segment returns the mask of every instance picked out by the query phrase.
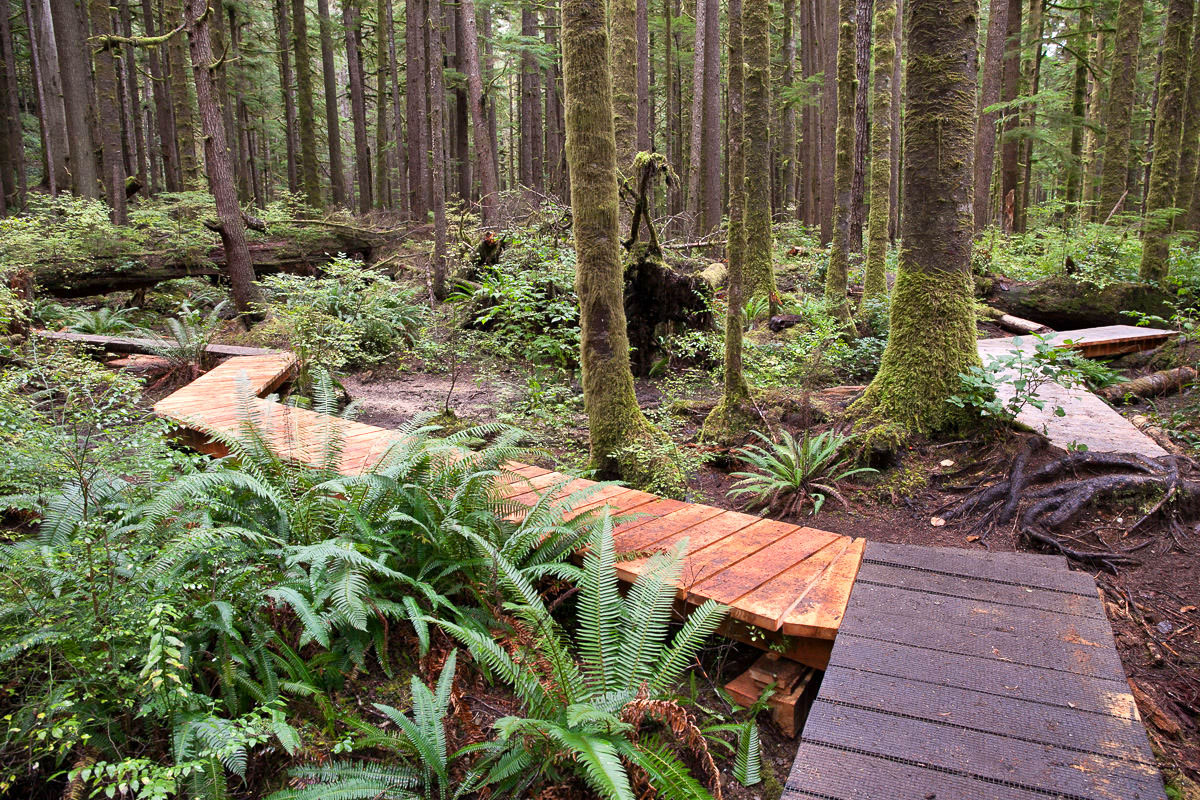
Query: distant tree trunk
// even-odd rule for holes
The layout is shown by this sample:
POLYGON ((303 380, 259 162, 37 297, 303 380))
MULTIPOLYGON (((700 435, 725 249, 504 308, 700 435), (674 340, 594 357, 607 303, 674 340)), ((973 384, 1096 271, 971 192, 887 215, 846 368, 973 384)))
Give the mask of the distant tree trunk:
MULTIPOLYGON (((98 199, 101 195, 100 177, 96 160, 96 146, 91 135, 92 127, 97 121, 93 115, 93 90, 91 66, 89 62, 90 49, 86 43, 86 24, 85 10, 77 0, 50 0, 58 58, 59 73, 63 94, 72 192, 85 197, 98 199)), ((93 16, 97 7, 92 3, 93 16)))
POLYGON ((322 62, 322 71, 324 86, 326 121, 332 203, 338 207, 346 204, 347 192, 341 148, 340 117, 338 105, 338 82, 334 57, 332 24, 328 0, 318 0, 319 33, 322 62))
POLYGON ((982 231, 992 219, 990 208, 998 113, 984 111, 1000 101, 1002 62, 1005 49, 1009 0, 991 0, 979 98, 975 156, 974 189, 974 224, 976 232, 982 231))
POLYGON ((5 138, 9 167, 6 171, 3 189, 7 210, 23 209, 26 203, 27 179, 22 131, 20 123, 20 96, 17 77, 17 61, 10 20, 12 16, 9 1, 5 0, 0 6, 0 78, 3 82, 4 103, 2 109, 4 118, 0 133, 5 138))
MULTIPOLYGON (((680 34, 674 24, 674 6, 679 0, 662 0, 664 35, 664 57, 665 69, 664 92, 666 96, 666 129, 669 160, 674 168, 683 173, 687 171, 683 162, 681 92, 682 77, 679 73, 679 62, 678 55, 680 34)), ((683 209, 684 188, 680 180, 675 180, 668 188, 668 212, 672 215, 679 214, 683 209)))
MULTIPOLYGON (((121 57, 125 92, 125 99, 133 125, 131 139, 132 145, 127 147, 127 156, 132 163, 128 165, 131 173, 136 175, 139 183, 147 193, 153 193, 154 183, 148 161, 147 132, 143 126, 143 118, 135 50, 133 44, 124 44, 121 57)), ((129 0, 119 0, 118 5, 122 35, 131 39, 134 35, 131 9, 129 0)))
POLYGON ((1105 139, 1103 153, 1097 219, 1102 222, 1108 220, 1120 206, 1127 211, 1129 207, 1127 195, 1132 115, 1135 98, 1144 0, 1121 0, 1118 8, 1109 91, 1104 116, 1105 139))
POLYGON ((650 84, 650 45, 648 0, 636 0, 636 67, 637 105, 636 128, 637 132, 636 145, 637 150, 649 152, 652 148, 651 141, 652 122, 650 84))
MULTIPOLYGON (((168 42, 167 51, 169 70, 168 86, 170 91, 174 124, 173 134, 177 140, 176 148, 178 153, 184 189, 198 188, 202 178, 196 139, 194 107, 190 89, 192 82, 189 78, 191 72, 186 44, 181 36, 172 36, 168 42)), ((185 8, 182 0, 164 0, 164 29, 172 29, 184 21, 185 8)))
POLYGON ((1190 203, 1196 183, 1198 155, 1200 155, 1200 13, 1193 21, 1193 35, 1191 43, 1189 74, 1187 80, 1187 93, 1184 105, 1179 166, 1179 181, 1173 205, 1182 212, 1176 219, 1177 227, 1188 230, 1197 231, 1189 217, 1190 203))
POLYGON ((558 45, 558 19, 557 8, 545 8, 544 34, 546 47, 554 53, 554 60, 546 72, 545 113, 546 126, 545 147, 547 161, 548 193, 561 199, 566 199, 564 140, 560 58, 560 49, 558 45))
POLYGON ((615 137, 617 152, 617 165, 619 174, 627 178, 631 176, 634 157, 638 151, 637 89, 638 79, 637 0, 609 0, 611 63, 615 137))
POLYGON ((847 298, 851 228, 855 114, 856 0, 840 0, 837 69, 837 121, 834 190, 835 199, 834 216, 834 233, 830 248, 824 293, 825 304, 831 312, 843 319, 849 319, 847 298))
POLYGON ((853 169, 851 191, 849 245, 852 253, 861 254, 863 249, 864 201, 866 178, 866 162, 869 145, 869 134, 870 122, 868 114, 871 58, 872 0, 857 0, 855 40, 856 66, 855 84, 853 169))
POLYGON ((902 65, 904 60, 903 49, 903 33, 902 22, 904 18, 904 0, 896 0, 897 22, 894 26, 895 32, 894 60, 891 129, 892 127, 890 204, 891 214, 889 226, 889 236, 894 243, 898 240, 900 231, 901 145, 902 136, 901 121, 903 72, 902 65))
POLYGON ((1067 170, 1064 194, 1068 215, 1075 215, 1078 211, 1074 207, 1080 200, 1083 171, 1082 161, 1084 132, 1086 124, 1086 102, 1087 98, 1089 49, 1092 23, 1091 8, 1085 4, 1080 7, 1077 33, 1072 42, 1076 61, 1072 89, 1072 112, 1070 147, 1070 160, 1067 166, 1067 170))
POLYGON ((361 13, 356 0, 341 0, 351 100, 353 133, 355 145, 355 172, 357 187, 358 209, 360 214, 368 214, 373 204, 371 181, 372 177, 368 139, 365 90, 365 74, 362 49, 361 13))
POLYGON ((408 180, 410 189, 410 206, 412 218, 421 223, 426 221, 430 205, 430 182, 428 172, 429 154, 427 92, 426 32, 425 23, 429 0, 406 0, 406 99, 408 180))
POLYGON ((95 49, 94 62, 97 105, 97 120, 101 135, 103 182, 113 222, 119 225, 127 224, 126 187, 126 173, 121 131, 121 103, 116 65, 111 40, 113 33, 112 21, 107 0, 90 0, 91 27, 96 37, 110 40, 95 49))
MULTIPOLYGON (((521 59, 520 91, 519 134, 520 151, 518 163, 520 184, 527 188, 533 188, 535 183, 537 145, 534 140, 540 140, 541 131, 534 126, 535 119, 534 110, 539 104, 539 78, 540 72, 534 52, 527 47, 522 50, 521 59)), ((537 28, 535 12, 530 1, 526 0, 522 5, 521 14, 521 36, 531 39, 536 36, 537 28)))
POLYGON ((211 46, 225 57, 218 57, 219 64, 214 70, 218 101, 225 131, 225 137, 240 202, 247 202, 249 198, 249 189, 245 167, 238 155, 238 135, 234 119, 234 108, 230 95, 228 81, 228 60, 231 44, 225 30, 225 7, 223 2, 218 2, 212 10, 211 46))
MULTIPOLYGON (((769 134, 770 126, 770 0, 745 0, 743 7, 743 26, 745 126, 744 164, 745 176, 745 229, 746 245, 744 279, 744 293, 746 298, 763 297, 768 299, 773 312, 777 302, 772 253, 770 178, 771 174, 769 134)), ((715 132, 719 128, 714 124, 709 130, 715 132)))
MULTIPOLYGON (((705 233, 715 230, 720 225, 722 214, 722 169, 720 139, 719 135, 722 106, 720 71, 719 0, 705 0, 706 6, 705 46, 704 51, 704 110, 703 125, 708 134, 702 137, 702 162, 704 166, 703 187, 703 229, 705 233)), ((765 123, 760 130, 767 148, 766 198, 769 205, 769 152, 768 127, 765 123)), ((751 281, 755 281, 752 260, 749 260, 751 281)), ((752 100, 747 97, 747 110, 749 114, 752 100)), ((768 87, 768 83, 764 83, 764 92, 768 87)), ((765 108, 769 118, 769 105, 765 108)), ((769 74, 763 80, 769 81, 769 74)), ((748 240, 753 235, 748 232, 748 240)), ((752 224, 748 217, 748 226, 752 224)), ((748 165, 747 170, 754 168, 748 165)), ((747 157, 753 159, 748 152, 747 157)))
POLYGON ((1099 187, 1100 169, 1099 136, 1097 130, 1102 121, 1104 85, 1100 77, 1104 74, 1107 61, 1106 46, 1106 32, 1093 17, 1094 25, 1097 29, 1093 37, 1091 49, 1092 54, 1091 65, 1088 71, 1089 79, 1089 91, 1087 105, 1087 117, 1093 123, 1084 127, 1084 143, 1082 201, 1086 220, 1095 220, 1099 187))
POLYGON ((278 63, 280 79, 280 87, 285 113, 285 127, 284 134, 286 149, 288 188, 290 192, 298 192, 300 188, 299 172, 298 168, 299 150, 297 139, 298 124, 293 84, 293 73, 289 55, 290 25, 286 0, 275 0, 274 5, 279 46, 278 63))
POLYGON ((704 228, 702 190, 703 186, 702 140, 705 93, 705 60, 704 55, 707 0, 695 0, 695 30, 693 60, 692 93, 689 146, 689 164, 685 179, 688 183, 687 210, 694 215, 694 233, 699 236, 707 232, 704 228))
POLYGON ((409 194, 407 176, 404 161, 405 155, 401 150, 401 145, 405 140, 400 87, 399 82, 399 68, 397 54, 393 2, 389 0, 384 0, 388 50, 388 67, 392 98, 393 120, 393 139, 396 144, 393 153, 393 172, 394 176, 393 201, 398 207, 403 218, 409 218, 409 194))
POLYGON ((292 0, 292 23, 295 51, 299 125, 299 137, 301 164, 301 177, 307 204, 316 210, 322 207, 322 196, 318 170, 314 95, 312 81, 312 62, 307 29, 307 13, 305 0, 292 0))
POLYGON ((817 16, 821 46, 823 79, 820 121, 821 150, 820 155, 820 179, 819 186, 821 239, 823 243, 831 243, 834 237, 835 203, 835 172, 837 133, 839 106, 838 76, 840 32, 838 0, 820 0, 822 13, 817 16))
POLYGON ((723 442, 745 434, 751 424, 753 409, 749 407, 750 395, 743 368, 743 340, 745 292, 744 269, 746 243, 744 224, 746 208, 746 177, 744 159, 744 62, 741 0, 728 0, 728 102, 729 214, 727 230, 727 308, 725 322, 723 392, 722 399, 704 421, 703 436, 723 442))
POLYGON ((391 0, 376 0, 375 51, 375 153, 374 198, 376 208, 384 209, 391 206, 390 195, 388 161, 389 150, 388 135, 389 130, 387 109, 389 96, 388 38, 387 13, 391 0))
POLYGON ((891 331, 879 370, 862 399, 850 409, 874 429, 867 437, 868 446, 894 448, 910 435, 946 434, 964 426, 967 420, 947 399, 961 390, 960 373, 980 363, 976 347, 976 327, 971 270, 972 228, 971 207, 976 76, 976 14, 973 0, 908 0, 904 9, 908 63, 904 137, 903 244, 891 308, 891 331))
MULTIPOLYGON (((1027 130, 1031 132, 1037 129, 1036 117, 1037 101, 1033 99, 1037 97, 1040 87, 1041 67, 1044 51, 1045 17, 1045 0, 1030 0, 1031 8, 1029 32, 1031 55, 1027 64, 1029 93, 1027 130)), ((1023 177, 1020 183, 1019 199, 1015 224, 1016 230, 1022 233, 1026 231, 1027 214, 1031 202, 1032 168, 1036 138, 1031 135, 1025 137, 1022 143, 1023 163, 1023 177)))
POLYGON ((499 190, 495 156, 493 149, 495 140, 489 128, 483 91, 483 82, 478 51, 478 40, 474 0, 460 0, 459 9, 464 35, 464 59, 466 67, 471 123, 474 129, 475 169, 479 177, 481 221, 484 227, 492 227, 498 223, 499 190))
POLYGON ((868 242, 862 303, 887 296, 886 261, 890 215, 890 197, 892 133, 891 121, 892 83, 895 55, 894 29, 896 13, 894 0, 876 0, 873 43, 874 63, 874 75, 871 138, 870 208, 868 224, 868 242))
POLYGON ((1146 216, 1143 231, 1143 253, 1139 276, 1145 281, 1161 283, 1167 276, 1170 236, 1174 223, 1174 211, 1180 164, 1180 142, 1189 63, 1189 50, 1192 34, 1195 0, 1169 0, 1158 88, 1152 163, 1147 189, 1146 216))
MULTIPOLYGON (((464 83, 460 80, 455 82, 454 93, 454 146, 458 183, 457 194, 465 204, 473 199, 473 182, 469 135, 470 125, 468 90, 464 83)), ((459 75, 466 75, 467 69, 465 54, 466 47, 465 36, 465 26, 461 18, 461 4, 455 3, 445 8, 449 24, 453 22, 455 44, 454 57, 455 68, 459 75)))
POLYGON ((430 119, 431 145, 435 157, 431 161, 430 180, 433 198, 432 208, 434 215, 434 248, 431 263, 432 287, 434 296, 442 300, 446 295, 446 251, 447 229, 443 159, 436 156, 444 151, 445 135, 444 111, 445 107, 445 95, 443 61, 442 15, 438 0, 430 0, 426 5, 426 20, 428 33, 430 70, 429 74, 430 94, 429 113, 430 119))
POLYGON ((66 121, 56 39, 48 0, 34 0, 34 6, 26 0, 27 28, 30 32, 31 60, 34 80, 39 92, 38 104, 40 125, 42 133, 44 162, 43 179, 52 196, 71 187, 71 174, 68 168, 69 148, 66 133, 66 121))
POLYGON ((571 202, 576 254, 576 283, 580 306, 581 350, 585 410, 588 414, 592 465, 602 477, 619 477, 635 482, 644 475, 636 455, 627 450, 632 445, 647 444, 656 434, 637 406, 630 368, 617 214, 618 207, 614 120, 604 0, 563 0, 562 9, 563 68, 565 97, 567 154, 571 186, 571 202))
MULTIPOLYGON (((796 129, 796 109, 789 96, 785 101, 782 110, 780 132, 781 152, 783 160, 782 169, 782 213, 794 206, 796 199, 796 156, 798 148, 796 129)), ((782 12, 783 16, 781 32, 783 40, 783 61, 782 90, 788 92, 792 91, 795 80, 796 44, 794 25, 795 21, 795 0, 784 0, 782 12)))
POLYGON ((245 227, 237 198, 232 167, 225 139, 225 130, 218 100, 214 69, 217 60, 212 52, 210 27, 212 16, 206 0, 188 0, 188 28, 197 100, 205 146, 205 161, 209 187, 215 202, 220 235, 225 254, 235 308, 246 317, 253 316, 261 299, 256 283, 252 260, 245 236, 245 227))
MULTIPOLYGON (((1016 205, 1019 201, 1020 162, 1020 142, 1016 134, 1020 124, 1020 112, 1010 105, 1005 112, 1001 156, 1001 189, 1000 196, 1002 227, 1006 232, 1011 232, 1019 214, 1016 205)), ((1010 104, 1019 97, 1020 89, 1022 16, 1023 0, 1008 0, 1006 47, 1002 68, 1002 101, 1010 104)))

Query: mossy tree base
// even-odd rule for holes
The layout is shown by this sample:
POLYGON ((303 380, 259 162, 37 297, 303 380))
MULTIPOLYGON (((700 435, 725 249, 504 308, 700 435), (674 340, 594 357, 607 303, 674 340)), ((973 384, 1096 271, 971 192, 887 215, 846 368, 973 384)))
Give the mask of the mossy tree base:
POLYGON ((731 446, 745 439, 752 430, 762 427, 762 421, 758 411, 747 395, 741 397, 725 395, 705 418, 700 434, 701 438, 725 447, 731 446))

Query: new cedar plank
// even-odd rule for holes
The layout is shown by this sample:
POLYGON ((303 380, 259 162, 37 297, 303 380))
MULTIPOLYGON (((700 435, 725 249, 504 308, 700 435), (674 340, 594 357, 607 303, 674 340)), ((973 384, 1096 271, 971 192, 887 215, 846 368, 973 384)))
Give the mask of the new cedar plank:
POLYGON ((684 505, 683 507, 660 516, 635 525, 630 525, 631 529, 615 530, 615 543, 619 552, 630 552, 647 549, 662 539, 685 530, 725 513, 720 509, 708 506, 694 505, 684 505))
POLYGON ((801 527, 737 563, 736 568, 723 571, 690 587, 688 591, 688 601, 698 604, 708 598, 728 606, 743 596, 768 583, 778 575, 811 556, 835 539, 839 535, 810 528, 801 527))
POLYGON ((917 590, 980 600, 989 600, 996 603, 1025 607, 1071 615, 1104 619, 1104 611, 1095 598, 1068 593, 1050 591, 979 579, 948 575, 864 561, 858 574, 857 582, 917 590))
POLYGON ((720 517, 696 527, 695 537, 688 537, 688 544, 681 577, 685 585, 689 588, 725 570, 742 572, 744 560, 756 553, 773 545, 799 529, 797 525, 769 519, 759 519, 746 526, 712 541, 713 537, 720 535, 716 524, 720 517))
MULTIPOLYGON (((1083 617, 1024 607, 991 603, 986 601, 925 593, 920 591, 861 582, 855 588, 855 608, 862 607, 866 613, 894 618, 912 617, 925 618, 936 617, 945 625, 962 626, 971 630, 986 628, 1001 630, 1041 639, 1060 639, 1074 643, 1089 642, 1098 647, 1112 647, 1111 630, 1107 621, 1093 617, 1083 617)), ((903 620, 893 618, 893 624, 904 626, 903 620)), ((1098 596, 1090 601, 1099 606, 1098 596)))
POLYGON ((1135 703, 1123 675, 1095 677, 996 659, 990 655, 973 656, 933 651, 913 644, 884 642, 857 637, 851 628, 845 627, 839 632, 830 667, 882 674, 999 696, 1017 698, 1063 708, 1072 708, 1135 720, 1139 719, 1135 703), (938 669, 929 669, 931 659, 938 664, 938 669))
POLYGON ((673 499, 657 498, 651 502, 629 510, 621 515, 624 521, 614 527, 614 539, 644 524, 661 518, 671 513, 690 507, 686 503, 673 499))
POLYGON ((640 508, 656 501, 657 497, 645 492, 621 487, 622 491, 615 493, 608 497, 596 500, 591 499, 573 508, 564 518, 571 519, 590 511, 599 511, 600 507, 607 507, 611 517, 615 518, 628 512, 633 512, 640 508))
MULTIPOLYGON (((598 482, 581 478, 569 479, 564 485, 553 488, 554 493, 554 499, 563 499, 575 492, 595 486, 598 482)), ((534 490, 512 495, 507 499, 527 505, 532 505, 546 492, 551 490, 551 485, 534 490)))
POLYGON ((997 554, 984 554, 947 548, 930 548, 870 542, 864 553, 864 561, 928 570, 945 574, 999 581, 1054 591, 1060 591, 1094 597, 1096 591, 1094 581, 1085 573, 1041 566, 1034 562, 1012 559, 996 558, 997 554))
POLYGON ((829 703, 818 697, 811 710, 804 731, 805 740, 896 758, 992 780, 1053 790, 1078 797, 1111 798, 1115 800, 1162 800, 1162 781, 1153 766, 1064 749, 1002 736, 829 703))
MULTIPOLYGON (((759 518, 727 511, 671 534, 641 549, 652 549, 658 551, 669 550, 683 542, 687 541, 678 585, 680 589, 684 589, 701 577, 706 577, 704 563, 715 563, 719 557, 709 553, 701 557, 700 563, 693 559, 697 552, 705 553, 706 548, 763 521, 759 518)), ((617 563, 618 575, 625 579, 625 574, 637 576, 649 558, 641 558, 617 563)), ((763 545, 782 535, 790 526, 784 523, 776 523, 785 529, 766 534, 763 545)), ((621 552, 629 552, 635 549, 629 547, 621 540, 615 544, 621 552)), ((738 550, 748 555, 743 547, 738 550)))
POLYGON ((836 749, 813 742, 802 741, 780 800, 932 800, 1050 800, 1044 793, 1002 785, 971 777, 927 769, 865 754, 836 749))
POLYGON ((736 605, 731 608, 731 615, 744 622, 772 631, 778 631, 782 625, 784 615, 804 596, 844 550, 851 540, 847 537, 839 536, 816 553, 780 574, 769 582, 739 599, 736 605))
POLYGON ((852 607, 845 614, 844 627, 857 635, 879 640, 904 643, 918 642, 927 649, 963 655, 971 655, 1072 672, 1093 677, 1109 677, 1121 673, 1121 666, 1115 650, 1097 643, 1080 644, 1054 639, 1035 638, 1007 631, 983 628, 976 631, 966 630, 959 626, 947 627, 942 619, 922 619, 907 617, 901 621, 852 607))
POLYGON ((783 634, 793 636, 810 636, 829 639, 835 638, 842 623, 858 569, 861 563, 865 540, 857 539, 852 541, 834 563, 821 577, 797 606, 786 614, 781 627, 783 634))
POLYGON ((1111 757, 1153 765, 1154 761, 1142 723, 1126 718, 1093 713, 1068 706, 1051 706, 1015 697, 1006 697, 837 667, 826 672, 820 690, 821 697, 828 701, 849 703, 931 721, 961 726, 994 734, 1022 738, 1050 745, 1062 745, 1111 757))
POLYGON ((556 472, 548 471, 528 479, 515 483, 511 488, 505 487, 510 499, 515 499, 517 496, 544 489, 557 483, 565 483, 572 480, 571 476, 556 472))

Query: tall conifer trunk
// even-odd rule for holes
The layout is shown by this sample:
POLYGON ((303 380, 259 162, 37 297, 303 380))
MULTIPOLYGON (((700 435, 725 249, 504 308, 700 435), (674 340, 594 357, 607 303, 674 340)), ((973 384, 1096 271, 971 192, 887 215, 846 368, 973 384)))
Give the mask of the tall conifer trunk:
POLYGON ((25 0, 27 29, 30 33, 31 69, 38 100, 38 117, 43 141, 43 181, 52 196, 70 188, 69 155, 62 87, 59 72, 56 38, 48 0, 25 0))
POLYGON ((308 36, 306 0, 292 0, 292 26, 294 42, 301 169, 301 179, 307 204, 316 210, 322 207, 322 195, 318 172, 316 132, 315 127, 315 105, 312 81, 312 59, 308 36))
POLYGON ((902 245, 897 281, 892 298, 890 335, 879 370, 862 399, 850 410, 864 416, 861 424, 871 427, 870 446, 893 448, 910 436, 949 433, 963 426, 967 419, 946 399, 961 390, 960 373, 980 362, 976 347, 976 328, 971 270, 973 216, 971 212, 976 90, 976 14, 973 0, 907 0, 904 9, 907 49, 906 101, 904 125, 902 245))
POLYGON ((489 128, 483 91, 483 79, 479 57, 475 6, 473 0, 459 0, 460 23, 464 31, 464 58, 467 71, 468 104, 474 135, 474 146, 476 159, 475 170, 479 177, 481 220, 484 227, 496 226, 498 220, 499 191, 493 133, 489 128))
POLYGON ((896 15, 894 0, 875 0, 874 40, 874 75, 871 135, 870 206, 868 225, 868 244, 864 278, 863 303, 887 295, 886 260, 890 214, 892 81, 895 55, 894 28, 896 15))
POLYGON ((91 0, 90 7, 92 28, 96 36, 104 43, 96 49, 94 60, 97 119, 101 134, 101 145, 102 181, 114 224, 122 225, 127 223, 126 188, 126 173, 121 130, 121 104, 117 72, 111 39, 113 32, 111 16, 107 0, 91 0))
POLYGON ((852 253, 861 254, 863 249, 863 228, 865 220, 865 209, 866 165, 869 142, 870 119, 868 115, 871 57, 871 33, 873 0, 856 0, 855 46, 855 84, 853 174, 851 186, 850 222, 849 245, 852 253))
POLYGON ((1105 223, 1118 209, 1129 210, 1127 193, 1130 158, 1131 126, 1138 68, 1144 0, 1121 0, 1118 8, 1109 93, 1104 116, 1105 139, 1103 151, 1097 220, 1105 223))
POLYGON ((1086 107, 1088 83, 1088 68, 1090 37, 1090 29, 1092 25, 1091 8, 1085 4, 1080 8, 1077 32, 1072 43, 1075 50, 1076 62, 1072 90, 1072 116, 1070 146, 1070 160, 1068 164, 1064 197, 1070 216, 1076 213, 1075 205, 1079 202, 1083 177, 1083 165, 1082 161, 1084 132, 1086 121, 1086 107))
MULTIPOLYGON (((1016 135, 1020 122, 1020 112, 1010 106, 1006 112, 1006 118, 1003 128, 1004 134, 1001 150, 1001 172, 999 204, 1002 230, 1012 232, 1018 215, 1020 168, 1020 143, 1016 135)), ((1002 100, 1007 103, 1016 100, 1020 91, 1022 14, 1023 10, 1023 0, 1008 0, 1005 56, 1002 65, 1002 100)))
POLYGON ((435 297, 442 299, 446 294, 446 250, 447 242, 446 195, 444 179, 444 159, 439 156, 445 148, 445 89, 444 85, 442 11, 439 0, 429 0, 426 4, 426 21, 428 34, 430 71, 429 76, 430 91, 429 108, 431 141, 434 157, 431 162, 430 179, 432 194, 432 209, 434 216, 434 249, 431 263, 432 287, 435 297))
POLYGON ((427 93, 426 32, 426 6, 430 0, 406 0, 405 9, 406 65, 406 86, 407 158, 411 216, 416 222, 425 223, 430 206, 430 183, 428 173, 429 154, 427 93))
POLYGON ((977 232, 985 228, 993 218, 991 211, 991 192, 995 158, 998 112, 985 110, 1000 101, 1002 64, 1005 45, 1009 0, 990 0, 989 16, 978 108, 974 180, 974 225, 977 232))
POLYGON ((349 76, 353 133, 355 145, 355 177, 357 185, 358 210, 360 214, 368 214, 372 205, 372 176, 367 131, 365 76, 362 48, 361 13, 356 0, 342 0, 343 23, 345 30, 346 51, 349 76))
MULTIPOLYGON (((91 131, 98 121, 94 116, 92 72, 89 62, 90 49, 85 41, 86 14, 80 0, 50 0, 58 56, 59 76, 62 85, 70 161, 71 188, 74 193, 89 198, 99 198, 101 194, 100 174, 97 167, 96 154, 97 149, 91 131)), ((95 18, 96 6, 93 2, 92 14, 95 18)), ((93 19, 93 25, 98 27, 99 20, 93 19)), ((112 27, 109 23, 104 26, 106 30, 112 27)))
POLYGON ((1196 181, 1198 157, 1200 153, 1200 10, 1193 21, 1193 34, 1191 43, 1190 62, 1183 116, 1183 128, 1181 136, 1179 168, 1179 179, 1174 206, 1182 210, 1183 214, 1176 218, 1177 227, 1195 232, 1199 229, 1190 218, 1189 211, 1196 181))
POLYGON ((290 26, 286 0, 274 0, 277 33, 279 44, 278 64, 280 77, 280 88, 285 114, 285 143, 287 163, 287 179, 289 192, 298 192, 300 187, 298 163, 299 159, 299 148, 297 138, 298 123, 295 103, 293 74, 290 55, 290 26))
MULTIPOLYGON (((744 123, 747 134, 744 148, 746 196, 745 221, 746 250, 744 276, 744 294, 746 298, 759 297, 768 298, 772 313, 777 305, 772 255, 770 133, 770 0, 743 0, 743 47, 745 63, 744 84, 745 116, 744 123)), ((714 132, 719 129, 715 125, 708 129, 714 132)))
POLYGON ((1180 164, 1180 145, 1195 0, 1169 0, 1158 88, 1152 161, 1148 185, 1143 236, 1143 255, 1139 275, 1144 281, 1162 282, 1167 276, 1170 236, 1174 222, 1174 211, 1180 164))
POLYGON ((850 319, 847 298, 849 263, 851 244, 852 193, 855 126, 855 71, 856 53, 855 30, 856 0, 839 0, 839 30, 837 56, 837 116, 834 185, 833 237, 830 248, 824 293, 825 302, 830 312, 843 319, 850 319))
POLYGON ((11 12, 9 0, 0 4, 0 70, 4 84, 4 105, 0 111, 5 117, 0 133, 7 139, 6 149, 10 165, 5 177, 4 191, 7 210, 23 209, 26 203, 27 181, 24 144, 20 122, 20 97, 17 78, 17 63, 10 19, 11 12))
POLYGON ((326 125, 332 204, 339 206, 345 205, 347 193, 341 147, 340 116, 338 105, 338 85, 333 50, 333 33, 328 0, 318 0, 319 33, 325 98, 326 125))

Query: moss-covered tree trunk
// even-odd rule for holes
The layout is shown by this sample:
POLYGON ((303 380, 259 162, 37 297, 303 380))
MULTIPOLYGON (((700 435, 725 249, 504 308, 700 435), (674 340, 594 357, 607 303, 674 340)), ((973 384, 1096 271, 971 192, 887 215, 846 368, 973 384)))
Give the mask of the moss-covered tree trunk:
MULTIPOLYGON (((94 86, 96 97, 96 113, 100 136, 102 175, 101 179, 113 222, 121 226, 128 221, 126 198, 126 171, 121 132, 121 101, 116 62, 111 42, 97 46, 94 58, 94 86)), ((92 30, 96 37, 110 37, 113 33, 112 20, 107 0, 90 0, 92 30)))
POLYGON ((883 441, 894 443, 913 434, 944 434, 963 425, 963 414, 946 400, 960 389, 959 373, 980 362, 976 347, 975 315, 970 260, 973 228, 972 197, 977 21, 973 0, 909 0, 904 7, 908 65, 904 126, 902 243, 898 276, 891 305, 891 332, 879 370, 864 396, 853 408, 883 441))
POLYGON ((1182 210, 1182 215, 1176 218, 1177 227, 1193 231, 1200 230, 1189 212, 1196 182, 1198 157, 1200 153, 1200 12, 1193 24, 1187 94, 1185 102, 1179 166, 1179 181, 1176 193, 1175 206, 1182 210))
MULTIPOLYGON (((185 188, 192 189, 198 188, 201 179, 199 158, 197 152, 192 98, 189 89, 191 83, 188 79, 189 72, 188 55, 184 40, 179 36, 172 36, 168 41, 167 50, 170 78, 168 84, 170 90, 177 142, 177 150, 185 188)), ((184 19, 184 0, 165 0, 164 7, 165 22, 163 28, 174 28, 184 19)))
POLYGON ((745 221, 746 250, 745 261, 745 298, 767 297, 774 309, 776 293, 772 254, 771 207, 770 122, 770 5, 769 0, 745 0, 743 8, 744 94, 745 107, 744 130, 749 134, 745 137, 744 152, 746 198, 745 221))
POLYGON ((824 298, 830 312, 843 319, 849 319, 847 295, 849 269, 854 138, 854 119, 856 86, 855 65, 856 58, 855 41, 856 0, 839 0, 839 31, 837 47, 837 123, 835 139, 833 234, 824 290, 824 298))
POLYGON ((874 75, 871 134, 870 206, 868 222, 868 245, 864 281, 863 302, 884 296, 887 292, 886 271, 886 257, 890 216, 892 76, 895 56, 894 30, 896 11, 894 0, 876 0, 874 27, 874 75))
POLYGON ((1159 283, 1167 276, 1170 236, 1174 223, 1175 199, 1179 181, 1180 159, 1180 143, 1195 0, 1170 0, 1159 76, 1153 145, 1153 155, 1148 186, 1143 234, 1143 255, 1139 274, 1143 280, 1159 283))
POLYGON ((649 441, 656 433, 638 408, 630 367, 618 225, 618 195, 609 48, 604 0, 564 0, 562 9, 563 70, 566 122, 566 143, 577 266, 576 285, 580 306, 581 354, 585 408, 588 414, 592 465, 603 476, 639 480, 636 458, 629 448, 649 441))
MULTIPOLYGON (((1020 121, 1020 112, 1010 106, 1005 113, 1001 151, 1000 186, 1001 227, 1006 233, 1013 230, 1018 212, 1017 205, 1020 200, 1019 182, 1020 172, 1019 166, 1020 142, 1016 134, 1020 121)), ((1008 0, 1005 40, 1005 52, 1002 64, 1002 77, 1001 100, 1011 104, 1019 96, 1021 88, 1021 41, 1024 0, 1008 0)))
POLYGON ((637 152, 637 75, 636 0, 609 0, 610 18, 610 39, 613 92, 614 126, 618 169, 626 176, 630 176, 634 157, 637 152))
POLYGON ((1074 207, 1080 199, 1083 170, 1082 158, 1086 120, 1086 106, 1088 83, 1088 67, 1092 20, 1091 8, 1086 3, 1080 6, 1078 27, 1072 43, 1076 62, 1073 80, 1071 133, 1070 144, 1070 157, 1065 178, 1065 199, 1068 215, 1074 215, 1076 211, 1074 207))
POLYGON ((297 100, 299 123, 300 176, 306 202, 310 207, 321 208, 322 202, 317 162, 314 99, 312 81, 312 60, 308 38, 306 5, 304 0, 292 0, 292 29, 294 42, 297 100))
POLYGON ((1135 98, 1144 0, 1121 0, 1118 8, 1109 91, 1104 115, 1105 140, 1103 149, 1097 219, 1102 222, 1107 221, 1119 207, 1125 208, 1130 150, 1132 115, 1135 98))
POLYGON ((729 184, 728 241, 726 250, 728 266, 726 281, 727 291, 727 309, 725 325, 723 395, 721 400, 705 420, 704 436, 721 442, 728 442, 746 433, 753 419, 750 410, 749 390, 744 375, 742 354, 745 293, 744 277, 745 245, 746 176, 744 157, 744 62, 741 0, 729 0, 728 5, 727 147, 729 184))

